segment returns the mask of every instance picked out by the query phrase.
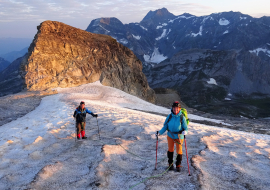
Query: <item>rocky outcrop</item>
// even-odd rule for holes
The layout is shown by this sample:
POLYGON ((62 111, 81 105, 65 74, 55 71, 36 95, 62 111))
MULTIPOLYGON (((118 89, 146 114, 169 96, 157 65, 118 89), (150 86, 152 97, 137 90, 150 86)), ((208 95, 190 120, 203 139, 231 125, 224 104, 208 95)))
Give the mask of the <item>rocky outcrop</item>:
POLYGON ((45 21, 38 26, 38 31, 32 43, 29 48, 27 57, 22 60, 19 72, 24 84, 24 88, 31 91, 44 90, 51 89, 57 87, 70 87, 92 82, 99 80, 104 85, 115 87, 133 95, 135 95, 151 102, 155 101, 154 91, 148 85, 146 77, 142 72, 142 64, 138 58, 126 47, 120 44, 110 36, 90 33, 67 25, 56 21, 45 21))

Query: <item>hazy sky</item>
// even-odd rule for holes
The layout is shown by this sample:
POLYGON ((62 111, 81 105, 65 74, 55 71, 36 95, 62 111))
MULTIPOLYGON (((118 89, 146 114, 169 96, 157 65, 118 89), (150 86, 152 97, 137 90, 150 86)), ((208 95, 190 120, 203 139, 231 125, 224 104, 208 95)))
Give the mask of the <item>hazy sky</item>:
POLYGON ((151 10, 154 10, 165 7, 173 14, 178 15, 185 13, 185 12, 193 14, 197 16, 207 15, 216 12, 233 11, 237 11, 254 16, 252 17, 270 16, 269 0, 225 0, 112 0, 59 0, 0 0, 0 38, 5 37, 33 38, 37 30, 36 26, 46 20, 60 21, 75 27, 80 28, 85 30, 91 21, 93 19, 101 17, 116 17, 124 23, 137 22, 141 21, 146 14, 151 10))

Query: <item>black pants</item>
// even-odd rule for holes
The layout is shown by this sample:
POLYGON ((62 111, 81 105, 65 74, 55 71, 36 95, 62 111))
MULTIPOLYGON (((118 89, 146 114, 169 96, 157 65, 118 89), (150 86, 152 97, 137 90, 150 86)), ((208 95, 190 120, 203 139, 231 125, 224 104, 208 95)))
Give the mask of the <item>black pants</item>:
POLYGON ((85 131, 84 133, 85 129, 85 122, 76 122, 77 134, 78 137, 82 132, 82 136, 84 136, 85 131))

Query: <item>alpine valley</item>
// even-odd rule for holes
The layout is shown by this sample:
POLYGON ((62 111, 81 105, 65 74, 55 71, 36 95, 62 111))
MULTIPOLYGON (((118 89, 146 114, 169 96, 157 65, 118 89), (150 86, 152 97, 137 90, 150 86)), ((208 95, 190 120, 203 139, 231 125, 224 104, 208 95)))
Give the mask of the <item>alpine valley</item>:
POLYGON ((137 57, 143 62, 143 71, 151 88, 170 88, 178 91, 183 101, 189 106, 204 111, 217 114, 226 114, 235 116, 258 117, 270 117, 270 76, 270 17, 255 18, 238 12, 230 12, 214 13, 210 15, 198 17, 187 13, 177 16, 175 16, 165 8, 154 11, 150 11, 139 23, 134 23, 124 24, 116 18, 99 18, 91 21, 86 30, 93 33, 104 34, 109 35, 114 38, 120 43, 132 50, 137 57))

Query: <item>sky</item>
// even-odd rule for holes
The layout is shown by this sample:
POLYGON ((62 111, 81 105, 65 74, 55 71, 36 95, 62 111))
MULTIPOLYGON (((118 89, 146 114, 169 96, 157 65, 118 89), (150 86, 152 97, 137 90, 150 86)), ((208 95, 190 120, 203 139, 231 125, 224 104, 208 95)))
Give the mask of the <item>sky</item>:
POLYGON ((198 16, 208 15, 212 13, 230 11, 238 11, 255 17, 270 16, 270 11, 267 0, 214 0, 131 0, 53 0, 0 0, 0 38, 33 38, 37 31, 36 27, 42 22, 46 20, 60 21, 75 27, 85 30, 92 20, 101 17, 116 17, 124 23, 136 22, 140 22, 147 13, 151 10, 153 11, 165 7, 172 13, 175 15, 180 15, 184 13, 189 13, 198 16))

